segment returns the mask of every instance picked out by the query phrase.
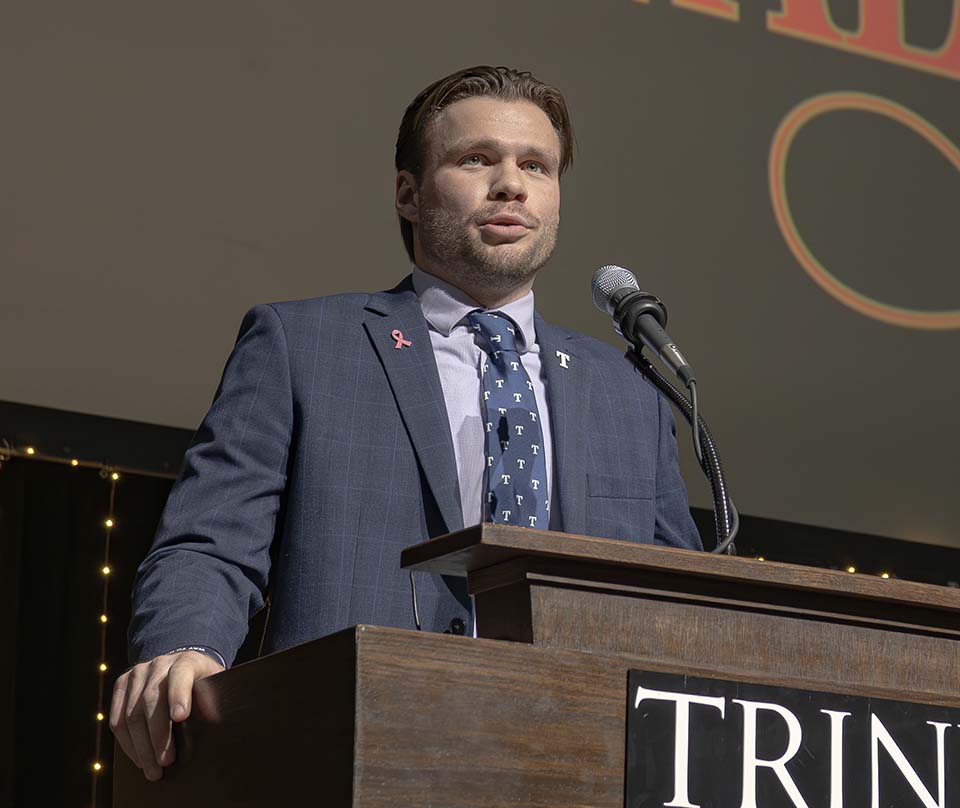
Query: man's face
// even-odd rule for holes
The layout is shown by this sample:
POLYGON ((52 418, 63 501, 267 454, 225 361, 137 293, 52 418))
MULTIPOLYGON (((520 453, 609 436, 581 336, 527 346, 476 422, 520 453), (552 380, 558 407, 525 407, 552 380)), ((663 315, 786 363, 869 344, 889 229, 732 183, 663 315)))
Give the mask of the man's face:
POLYGON ((420 268, 467 288, 507 291, 532 284, 533 277, 551 255, 557 240, 560 207, 559 168, 561 148, 559 138, 546 114, 534 104, 525 100, 507 101, 495 97, 483 96, 460 100, 441 111, 429 130, 421 182, 409 190, 414 204, 405 208, 398 189, 398 211, 413 222, 417 259, 420 268))

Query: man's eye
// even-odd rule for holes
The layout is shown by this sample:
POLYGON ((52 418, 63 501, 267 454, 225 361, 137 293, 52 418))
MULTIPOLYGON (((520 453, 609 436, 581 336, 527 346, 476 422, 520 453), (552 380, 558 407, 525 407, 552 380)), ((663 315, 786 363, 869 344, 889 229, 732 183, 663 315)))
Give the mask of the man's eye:
POLYGON ((483 157, 480 155, 468 155, 461 160, 461 165, 472 166, 478 166, 483 164, 483 157))
POLYGON ((524 164, 524 168, 529 171, 532 171, 538 173, 545 173, 545 168, 541 163, 534 161, 529 161, 524 164))

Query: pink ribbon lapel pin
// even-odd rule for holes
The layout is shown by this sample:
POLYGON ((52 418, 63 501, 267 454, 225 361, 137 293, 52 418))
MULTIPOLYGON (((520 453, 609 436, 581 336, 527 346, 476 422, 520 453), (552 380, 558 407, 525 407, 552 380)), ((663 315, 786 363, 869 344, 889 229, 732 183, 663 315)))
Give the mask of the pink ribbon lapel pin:
POLYGON ((396 329, 391 332, 391 336, 396 342, 394 346, 395 350, 399 350, 403 347, 412 345, 412 341, 404 339, 402 332, 396 329))

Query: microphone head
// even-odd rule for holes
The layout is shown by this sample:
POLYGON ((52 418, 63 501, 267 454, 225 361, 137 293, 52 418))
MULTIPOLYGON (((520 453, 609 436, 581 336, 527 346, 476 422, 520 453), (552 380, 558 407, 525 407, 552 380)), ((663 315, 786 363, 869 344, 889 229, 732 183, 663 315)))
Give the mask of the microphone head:
POLYGON ((597 270, 592 279, 592 292, 594 305, 602 312, 612 314, 614 307, 611 302, 614 293, 621 289, 640 290, 635 276, 628 270, 615 265, 606 265, 597 270))

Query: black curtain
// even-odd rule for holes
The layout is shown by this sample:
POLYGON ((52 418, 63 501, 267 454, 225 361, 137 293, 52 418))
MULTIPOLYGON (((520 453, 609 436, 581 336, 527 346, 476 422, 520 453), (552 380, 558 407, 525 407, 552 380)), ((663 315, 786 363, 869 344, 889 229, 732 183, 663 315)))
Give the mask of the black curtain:
MULTIPOLYGON (((0 470, 0 636, 3 642, 0 683, 0 806, 91 806, 100 651, 100 624, 105 521, 109 513, 110 481, 97 470, 17 457, 4 461, 0 470)), ((125 473, 116 483, 113 530, 111 539, 106 660, 103 707, 107 716, 114 680, 126 667, 126 630, 130 616, 130 590, 137 566, 148 550, 173 480, 125 473)), ((113 737, 104 719, 100 760, 105 768, 99 773, 95 808, 111 805, 113 737)))

